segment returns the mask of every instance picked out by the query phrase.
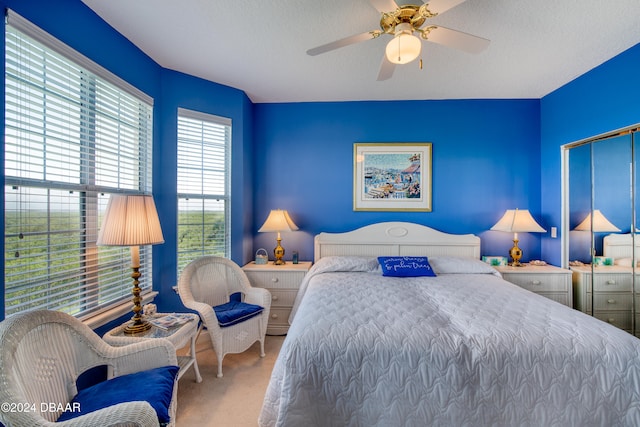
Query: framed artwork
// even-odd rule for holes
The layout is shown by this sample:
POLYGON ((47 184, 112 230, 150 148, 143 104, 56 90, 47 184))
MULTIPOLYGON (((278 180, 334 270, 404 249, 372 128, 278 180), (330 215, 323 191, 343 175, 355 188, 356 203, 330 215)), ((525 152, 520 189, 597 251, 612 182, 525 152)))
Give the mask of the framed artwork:
POLYGON ((431 205, 432 143, 354 143, 354 202, 353 207, 355 211, 421 211, 428 212, 432 210, 431 205))

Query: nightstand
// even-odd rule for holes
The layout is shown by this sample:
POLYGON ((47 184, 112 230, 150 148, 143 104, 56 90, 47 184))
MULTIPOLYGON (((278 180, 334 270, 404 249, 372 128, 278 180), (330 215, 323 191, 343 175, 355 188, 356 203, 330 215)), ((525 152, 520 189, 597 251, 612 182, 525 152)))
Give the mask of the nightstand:
POLYGON ((586 265, 584 266, 572 266, 575 298, 575 308, 624 330, 631 332, 633 293, 633 272, 631 267, 611 266, 596 266, 586 265))
POLYGON ((267 329, 267 334, 272 335, 284 335, 288 332, 289 326, 288 319, 300 285, 304 277, 311 267, 312 262, 302 262, 295 264, 288 262, 283 265, 273 265, 273 263, 263 264, 258 264, 252 262, 245 265, 243 269, 250 281, 252 286, 268 289, 272 296, 272 301, 267 329))
POLYGON ((561 268, 549 265, 537 266, 539 265, 525 265, 520 267, 504 266, 495 267, 502 275, 504 279, 523 288, 541 295, 565 305, 573 308, 572 278, 572 274, 571 270, 561 268))

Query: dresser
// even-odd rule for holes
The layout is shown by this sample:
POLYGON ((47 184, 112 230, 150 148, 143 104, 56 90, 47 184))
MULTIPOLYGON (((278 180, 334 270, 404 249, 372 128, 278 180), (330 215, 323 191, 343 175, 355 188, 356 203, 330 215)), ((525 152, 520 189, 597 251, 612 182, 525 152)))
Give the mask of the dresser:
POLYGON ((242 268, 247 275, 252 286, 268 289, 272 297, 272 301, 270 311, 270 316, 267 328, 267 334, 272 335, 283 335, 287 333, 289 328, 288 319, 300 285, 304 277, 311 267, 312 262, 302 262, 295 264, 288 262, 283 265, 273 265, 273 263, 263 264, 257 264, 251 261, 242 268))
POLYGON ((573 301, 572 274, 571 270, 561 268, 549 265, 536 266, 530 265, 525 265, 520 267, 506 266, 501 266, 495 267, 502 275, 504 279, 527 290, 531 291, 573 308, 573 301))
POLYGON ((632 330, 632 316, 633 274, 631 267, 611 266, 601 266, 593 267, 589 265, 583 266, 572 266, 575 301, 575 308, 629 332, 632 330))

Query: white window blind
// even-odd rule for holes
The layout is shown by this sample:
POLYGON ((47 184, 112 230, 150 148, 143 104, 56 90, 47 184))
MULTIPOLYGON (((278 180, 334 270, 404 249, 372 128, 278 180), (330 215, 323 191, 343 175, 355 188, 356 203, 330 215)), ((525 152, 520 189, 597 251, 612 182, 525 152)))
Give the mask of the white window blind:
MULTIPOLYGON (((6 29, 5 80, 5 315, 33 308, 48 308, 86 317, 131 298, 130 256, 128 248, 97 247, 95 243, 101 218, 111 193, 145 194, 151 192, 152 120, 152 99, 81 55, 13 12, 9 11, 6 29)), ((141 286, 145 291, 151 288, 151 254, 149 246, 141 249, 141 286)))
POLYGON ((231 121, 228 119, 184 109, 178 110, 177 177, 178 208, 177 243, 178 275, 191 260, 203 255, 229 256, 230 239, 229 235, 230 225, 229 211, 230 207, 230 169, 231 121))

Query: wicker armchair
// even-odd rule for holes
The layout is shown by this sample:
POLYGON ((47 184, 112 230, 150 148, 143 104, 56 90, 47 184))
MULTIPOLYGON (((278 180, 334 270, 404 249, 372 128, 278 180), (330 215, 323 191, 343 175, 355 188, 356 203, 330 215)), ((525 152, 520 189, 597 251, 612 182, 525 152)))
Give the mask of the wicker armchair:
MULTIPOLYGON (((82 415, 67 421, 55 423, 65 406, 77 395, 76 380, 86 370, 100 366, 106 366, 110 378, 155 368, 177 364, 175 349, 168 341, 162 339, 150 340, 123 347, 113 347, 104 342, 98 335, 76 318, 61 312, 40 310, 16 314, 0 322, 0 402, 3 406, 0 412, 0 420, 6 427, 41 426, 159 426, 158 416, 150 404, 143 401, 122 403, 82 415)), ((177 380, 173 388, 173 397, 169 407, 170 425, 175 425, 177 380)))
POLYGON ((218 363, 218 377, 222 377, 222 362, 225 355, 231 353, 241 353, 248 349, 255 341, 260 341, 260 357, 265 357, 264 344, 271 302, 271 295, 267 289, 252 287, 245 273, 237 264, 225 258, 213 256, 204 256, 193 261, 185 267, 180 277, 178 285, 178 293, 185 307, 197 311, 210 335, 213 348, 216 354, 218 363), (213 307, 228 303, 231 295, 238 292, 242 294, 243 302, 263 307, 262 313, 234 325, 225 327, 221 327, 213 307))

